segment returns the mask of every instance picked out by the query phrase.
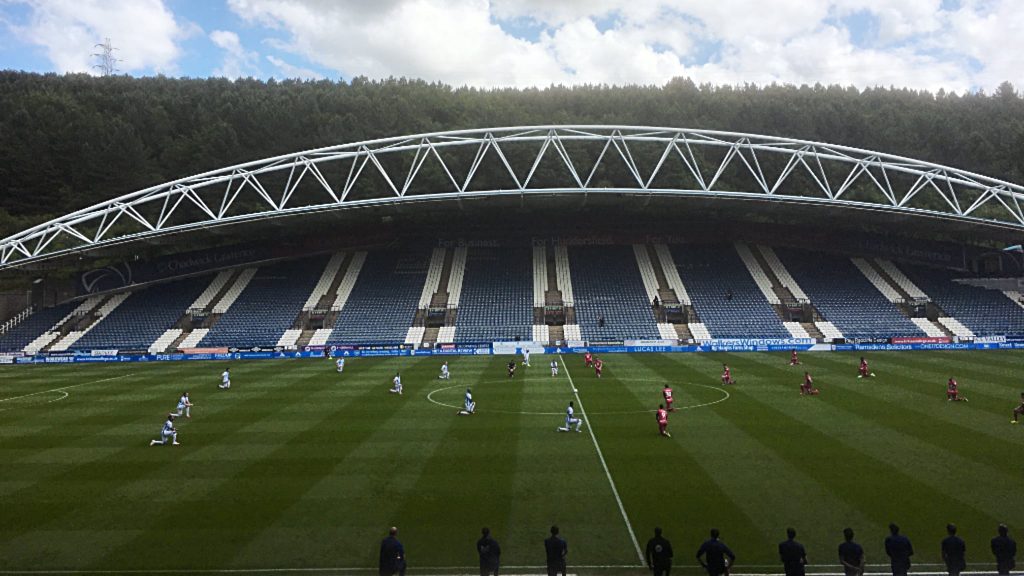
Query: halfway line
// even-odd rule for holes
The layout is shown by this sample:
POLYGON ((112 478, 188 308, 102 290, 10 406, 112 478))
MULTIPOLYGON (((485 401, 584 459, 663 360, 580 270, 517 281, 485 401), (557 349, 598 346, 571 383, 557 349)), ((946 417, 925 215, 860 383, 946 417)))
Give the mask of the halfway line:
POLYGON ((637 554, 641 567, 646 566, 646 561, 637 539, 633 528, 627 514, 615 484, 605 460, 582 402, 567 366, 561 354, 559 354, 559 358, 567 376, 572 389, 581 414, 586 422, 589 433, 619 509, 630 536, 633 545, 637 554))

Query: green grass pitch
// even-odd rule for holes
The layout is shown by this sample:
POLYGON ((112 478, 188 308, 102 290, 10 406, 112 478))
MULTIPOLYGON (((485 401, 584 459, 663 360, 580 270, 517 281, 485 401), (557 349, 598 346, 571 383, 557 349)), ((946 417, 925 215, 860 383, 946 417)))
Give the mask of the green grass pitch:
POLYGON ((882 541, 891 520, 914 540, 918 565, 939 563, 939 544, 947 521, 959 524, 972 566, 992 567, 988 544, 999 521, 1024 530, 1024 425, 1010 426, 1010 413, 1023 388, 1020 352, 948 352, 869 353, 874 379, 856 379, 856 354, 801 353, 802 367, 789 367, 789 353, 607 355, 604 379, 583 368, 581 356, 564 356, 567 366, 557 379, 549 375, 550 356, 538 355, 509 382, 504 370, 509 357, 450 357, 452 381, 437 380, 441 358, 349 359, 343 375, 324 359, 232 363, 232 390, 217 389, 224 362, 4 367, 0 377, 0 570, 164 571, 242 569, 347 568, 346 573, 371 572, 387 526, 398 525, 412 573, 472 573, 479 528, 488 525, 502 546, 505 572, 538 572, 549 525, 558 524, 568 542, 570 572, 639 573, 639 557, 609 481, 613 483, 641 547, 658 524, 675 545, 677 571, 695 573, 693 553, 713 526, 738 555, 738 572, 778 572, 776 545, 792 524, 819 571, 834 571, 842 528, 853 526, 871 564, 885 563, 882 541), (180 446, 148 446, 184 389, 195 402, 192 420, 178 420, 180 446), (697 406, 670 415, 671 439, 659 437, 653 414, 665 382, 672 383, 681 406, 697 406), (580 434, 556 432, 572 394, 569 374, 577 387, 588 424, 580 434), (472 387, 479 413, 469 417, 455 415, 466 386, 472 387), (804 369, 810 370, 822 395, 802 398, 797 390, 804 369), (956 376, 969 403, 946 402, 945 381, 956 376), (731 365, 737 384, 723 392, 719 379, 723 361, 731 365), (404 396, 387 393, 396 369, 402 372, 404 396))

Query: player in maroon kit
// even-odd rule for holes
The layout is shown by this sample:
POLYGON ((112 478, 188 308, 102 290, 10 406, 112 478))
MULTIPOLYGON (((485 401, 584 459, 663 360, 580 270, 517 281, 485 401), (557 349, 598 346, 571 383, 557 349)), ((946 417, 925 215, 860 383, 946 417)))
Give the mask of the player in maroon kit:
POLYGON ((593 357, 591 353, 587 352, 584 357, 585 365, 585 367, 592 367, 593 365, 593 357))
POLYGON ((1010 422, 1013 424, 1018 424, 1018 417, 1022 414, 1024 414, 1024 392, 1021 392, 1021 398, 1020 403, 1013 411, 1013 420, 1010 422))
POLYGON ((668 414, 663 405, 660 404, 656 413, 656 418, 658 425, 660 435, 671 438, 671 434, 667 430, 668 418, 668 414))
POLYGON ((791 366, 799 365, 800 363, 798 359, 797 351, 794 348, 791 352, 791 356, 790 365, 791 366))
POLYGON ((868 364, 865 358, 861 356, 860 360, 858 378, 870 377, 874 377, 876 375, 869 371, 868 364))
POLYGON ((957 381, 951 377, 947 383, 947 401, 968 401, 968 399, 959 394, 957 381))
POLYGON ((675 408, 673 406, 673 390, 667 383, 662 391, 668 411, 675 411, 675 408))
POLYGON ((820 391, 813 386, 813 379, 809 373, 805 371, 804 381, 800 389, 800 395, 818 395, 820 391))
POLYGON ((600 358, 596 358, 593 365, 595 370, 596 376, 601 379, 602 376, 603 362, 600 358))
POLYGON ((723 385, 727 385, 736 384, 732 377, 730 369, 727 365, 723 364, 723 373, 721 377, 722 383, 723 385))

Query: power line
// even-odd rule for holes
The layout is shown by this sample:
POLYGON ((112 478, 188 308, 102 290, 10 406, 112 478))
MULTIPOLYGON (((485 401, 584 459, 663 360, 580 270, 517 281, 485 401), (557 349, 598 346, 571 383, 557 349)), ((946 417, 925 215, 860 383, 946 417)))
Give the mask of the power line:
POLYGON ((92 54, 92 56, 99 59, 99 63, 92 67, 98 70, 102 76, 109 76, 114 74, 119 71, 115 64, 121 60, 114 57, 114 51, 118 49, 112 46, 110 38, 106 37, 103 42, 93 46, 101 49, 101 52, 92 54))

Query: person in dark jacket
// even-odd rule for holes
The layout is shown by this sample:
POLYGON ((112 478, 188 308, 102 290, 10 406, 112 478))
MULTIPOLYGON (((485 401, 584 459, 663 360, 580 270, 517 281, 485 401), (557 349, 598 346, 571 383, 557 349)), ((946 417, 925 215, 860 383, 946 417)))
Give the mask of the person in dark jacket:
POLYGON ((998 536, 991 540, 991 550, 996 558, 997 566, 997 570, 1000 575, 1008 575, 1015 567, 1016 544, 1014 540, 1008 536, 1008 527, 1004 524, 1000 524, 998 528, 998 536))
POLYGON ((956 535, 957 530, 956 526, 952 524, 947 524, 947 530, 948 536, 942 540, 941 547, 942 557, 947 567, 948 574, 951 576, 958 576, 966 567, 966 546, 964 541, 960 537, 956 535))
POLYGON ((890 534, 884 541, 886 554, 890 557, 891 565, 891 569, 893 576, 906 576, 911 566, 910 558, 914 553, 912 545, 909 539, 904 535, 900 534, 900 528, 894 523, 889 524, 890 534))
POLYGON ((485 527, 481 529, 482 537, 477 541, 476 546, 479 555, 480 563, 480 572, 481 576, 498 576, 501 550, 498 542, 491 537, 489 528, 485 527))
POLYGON ((866 565, 863 548, 853 540, 854 531, 848 527, 843 530, 844 538, 844 542, 839 545, 838 550, 838 554, 846 576, 862 576, 866 565))
POLYGON ((567 545, 566 541, 559 536, 559 528, 553 525, 550 530, 551 536, 545 540, 546 562, 548 576, 555 576, 558 574, 566 575, 566 567, 567 545))
POLYGON ((806 554, 804 546, 795 540, 796 532, 794 528, 791 527, 787 529, 787 539, 778 545, 779 556, 784 568, 784 572, 786 576, 804 576, 807 562, 806 554))
POLYGON ((673 554, 671 543, 662 536, 662 528, 656 527, 654 531, 654 537, 649 540, 646 545, 645 557, 648 568, 652 570, 654 576, 669 576, 671 568, 673 554))
POLYGON ((704 542, 697 551, 696 557, 702 566, 707 571, 709 576, 720 576, 726 573, 728 567, 734 563, 735 559, 734 553, 722 542, 718 539, 720 534, 718 529, 712 529, 710 532, 710 539, 704 542))
POLYGON ((398 527, 391 527, 389 530, 389 535, 381 541, 379 564, 379 572, 380 576, 392 576, 396 574, 404 576, 406 565, 404 547, 397 538, 398 527))

